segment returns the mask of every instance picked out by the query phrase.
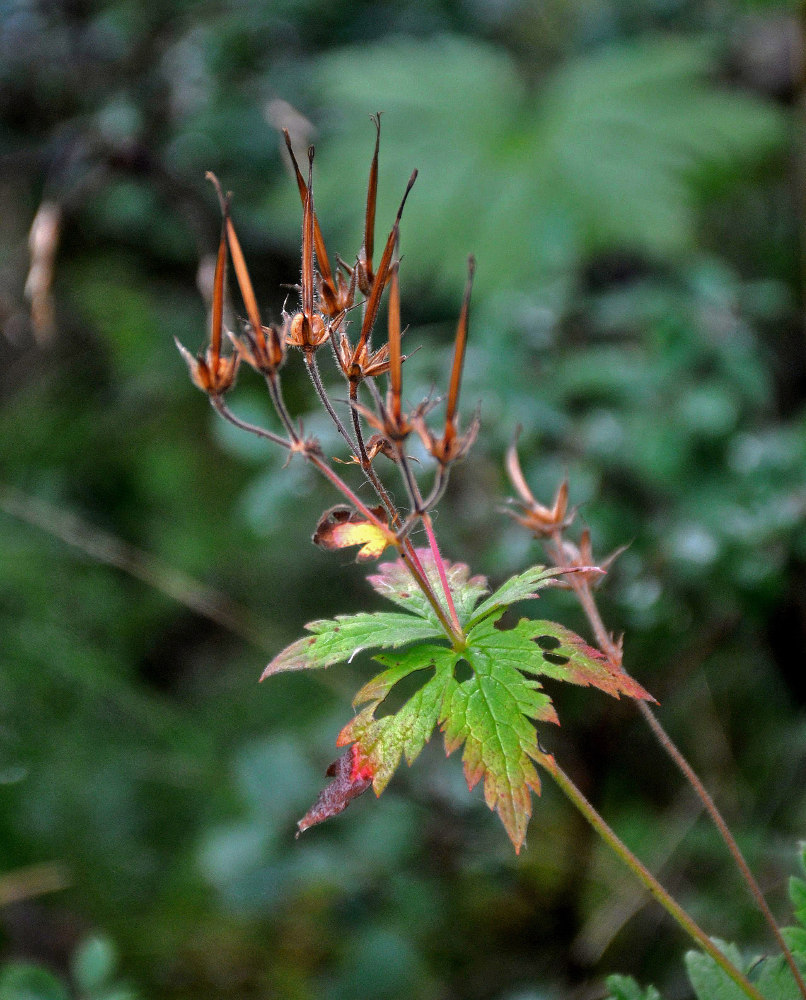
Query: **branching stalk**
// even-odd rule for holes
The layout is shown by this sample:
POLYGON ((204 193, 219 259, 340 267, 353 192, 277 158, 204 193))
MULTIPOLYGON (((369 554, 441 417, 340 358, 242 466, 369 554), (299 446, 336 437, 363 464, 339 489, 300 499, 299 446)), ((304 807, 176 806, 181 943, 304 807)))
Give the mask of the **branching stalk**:
POLYGON ((266 375, 266 383, 272 403, 292 442, 296 443, 300 440, 298 433, 289 414, 282 395, 281 385, 276 372, 273 372, 266 375))
POLYGON ((288 450, 293 449, 293 443, 267 429, 243 420, 235 415, 226 404, 222 397, 210 395, 210 401, 212 406, 224 419, 240 429, 265 439, 288 450))

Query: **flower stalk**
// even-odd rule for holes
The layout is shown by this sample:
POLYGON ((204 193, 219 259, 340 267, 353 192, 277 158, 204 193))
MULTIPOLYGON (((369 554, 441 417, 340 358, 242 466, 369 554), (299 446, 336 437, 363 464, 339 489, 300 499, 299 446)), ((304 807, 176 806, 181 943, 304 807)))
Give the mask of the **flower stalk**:
POLYGON ((537 762, 552 778, 561 790, 589 823, 601 838, 644 885, 656 900, 703 951, 707 953, 742 991, 752 1000, 764 1000, 761 994, 715 945, 708 936, 620 839, 549 753, 539 752, 537 762))

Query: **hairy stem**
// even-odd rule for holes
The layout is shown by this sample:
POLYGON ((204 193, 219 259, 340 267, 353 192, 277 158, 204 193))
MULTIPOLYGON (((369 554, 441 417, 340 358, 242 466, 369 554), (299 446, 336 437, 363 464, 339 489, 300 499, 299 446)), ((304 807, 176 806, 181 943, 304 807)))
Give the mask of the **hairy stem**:
POLYGON ((792 973, 801 996, 806 998, 806 983, 784 938, 761 890, 728 826, 709 793, 691 766, 666 731, 649 706, 643 702, 639 702, 638 707, 657 740, 688 780, 722 837, 747 886, 782 952, 792 973))
MULTIPOLYGON (((294 442, 285 439, 264 428, 242 420, 233 413, 219 396, 210 396, 211 404, 222 417, 237 427, 279 445, 292 452, 297 451, 340 491, 346 499, 375 526, 386 531, 387 527, 358 497, 341 477, 321 458, 309 449, 295 447, 301 443, 296 431, 294 442)), ((396 539, 394 543, 408 567, 417 585, 421 589, 436 615, 451 642, 462 641, 461 627, 457 630, 436 597, 413 547, 408 539, 401 541, 396 539)))
POLYGON ((439 550, 431 519, 428 513, 428 508, 424 506, 418 484, 411 470, 402 442, 398 442, 396 447, 398 464, 409 496, 412 512, 398 537, 404 545, 413 550, 409 535, 414 522, 418 518, 422 520, 439 577, 451 623, 449 636, 454 644, 463 644, 465 637, 457 613, 446 575, 444 563, 439 550))
POLYGON ((646 887, 652 895, 701 949, 707 953, 745 994, 753 1000, 764 1000, 759 992, 713 943, 707 935, 618 837, 602 817, 555 761, 552 755, 538 751, 537 761, 552 777, 565 795, 579 811, 603 840, 646 887))
POLYGON ((292 442, 298 442, 299 436, 288 411, 283 398, 280 382, 276 371, 266 375, 266 382, 270 397, 276 411, 292 442))
MULTIPOLYGON (((461 630, 457 633, 433 592, 425 573, 410 544, 402 543, 395 540, 395 544, 406 562, 413 577, 431 605, 451 642, 463 639, 461 630)), ((338 474, 332 469, 317 455, 305 452, 305 457, 375 526, 387 531, 387 526, 363 503, 338 474)))
POLYGON ((359 412, 353 404, 357 401, 358 385, 356 381, 350 380, 350 406, 354 431, 358 448, 358 455, 362 470, 376 492, 379 498, 386 508, 395 527, 399 527, 402 523, 400 514, 382 482, 373 468, 371 460, 367 452, 359 412))
MULTIPOLYGON (((397 535, 401 548, 401 552, 418 586, 423 592, 438 616, 452 642, 462 639, 463 634, 454 611, 449 624, 427 577, 407 532, 399 531, 397 535)), ((353 423, 362 470, 386 508, 395 527, 401 527, 403 522, 385 487, 373 469, 371 460, 366 450, 358 409, 353 405, 357 399, 358 382, 350 381, 350 398, 353 423)), ((374 387, 370 379, 369 384, 374 387)))
POLYGON ((288 450, 293 448, 292 442, 266 429, 238 418, 228 407, 221 396, 209 396, 211 405, 223 418, 238 428, 263 438, 288 450))
POLYGON ((449 466, 440 464, 437 469, 431 492, 428 497, 423 500, 423 509, 430 511, 441 499, 447 487, 449 480, 449 466))
POLYGON ((318 396, 338 431, 345 440, 354 456, 359 457, 358 448, 332 405, 321 378, 313 350, 306 350, 304 354, 306 365, 318 396))

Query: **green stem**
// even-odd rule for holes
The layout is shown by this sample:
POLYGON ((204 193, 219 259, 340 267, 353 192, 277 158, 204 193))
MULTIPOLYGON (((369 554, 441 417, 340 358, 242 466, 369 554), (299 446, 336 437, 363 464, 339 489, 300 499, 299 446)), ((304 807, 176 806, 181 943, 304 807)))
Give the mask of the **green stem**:
MULTIPOLYGON (((407 563, 414 579, 430 603, 447 635, 452 642, 463 640, 461 630, 457 634, 437 599, 413 550, 409 552, 396 541, 401 555, 407 563)), ((335 472, 319 457, 306 452, 305 456, 372 524, 388 532, 388 527, 360 500, 339 475, 335 472)))
POLYGON ((664 888, 642 863, 619 838, 597 811, 555 761, 552 755, 537 751, 537 763, 549 773, 566 796, 579 811, 603 840, 646 887, 655 899, 696 943, 705 952, 712 958, 732 981, 752 1000, 765 1000, 760 993, 714 944, 699 926, 664 888))
POLYGON ((284 427, 289 435, 289 439, 294 443, 299 442, 299 435, 287 410, 283 397, 279 378, 277 372, 266 373, 265 378, 270 397, 277 413, 284 427))
POLYGON ((806 983, 795 961, 794 957, 781 932, 763 894, 738 845, 712 798, 691 766, 672 740, 649 706, 644 702, 639 702, 638 706, 642 715, 660 744, 685 776, 703 805, 719 832, 786 960, 802 997, 806 998, 806 983))
POLYGON ((288 450, 293 450, 293 443, 270 431, 257 425, 252 424, 237 417, 224 402, 221 396, 210 396, 209 400, 214 409, 226 420, 240 429, 265 439, 288 450))
MULTIPOLYGON (((423 592, 439 619, 452 643, 463 640, 463 633, 454 612, 450 623, 446 617, 432 588, 414 547, 407 534, 397 534, 401 556, 407 564, 417 585, 423 592)), ((358 382, 350 381, 350 399, 353 422, 362 470, 386 508, 395 527, 399 527, 402 523, 400 516, 386 489, 374 470, 366 449, 358 409, 353 405, 357 399, 358 382)))
MULTIPOLYGON (((806 1000, 806 983, 754 876, 736 841, 713 799, 696 773, 669 735, 648 704, 639 700, 638 708, 656 739, 687 780, 720 834, 762 915, 778 945, 792 973, 801 996, 806 1000)), ((622 670, 620 651, 606 630, 589 583, 583 576, 569 576, 568 581, 574 591, 591 626, 600 649, 615 666, 622 670)), ((549 554, 558 567, 568 564, 561 534, 558 530, 552 537, 549 554)))

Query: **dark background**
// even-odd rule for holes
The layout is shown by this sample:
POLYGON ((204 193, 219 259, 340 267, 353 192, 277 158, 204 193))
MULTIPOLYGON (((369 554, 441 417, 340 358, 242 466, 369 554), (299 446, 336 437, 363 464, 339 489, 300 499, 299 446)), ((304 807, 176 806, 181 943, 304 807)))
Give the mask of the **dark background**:
MULTIPOLYGON (((629 542, 600 593, 607 627, 625 634, 625 665, 661 702, 660 716, 716 796, 782 922, 790 920, 785 888, 806 823, 806 584, 806 446, 802 231, 806 187, 801 40, 795 5, 664 0, 445 0, 333 3, 321 0, 69 3, 2 0, 0 18, 0 956, 0 996, 18 999, 19 960, 40 963, 37 997, 86 997, 494 1000, 604 997, 604 974, 625 971, 683 998, 683 940, 551 786, 538 802, 521 857, 436 738, 411 771, 403 767, 379 802, 364 796, 343 817, 294 841, 295 821, 314 799, 367 662, 256 684, 263 665, 312 618, 378 606, 350 555, 322 553, 309 543, 318 515, 338 497, 300 465, 222 426, 188 379, 173 336, 195 351, 206 342, 203 296, 220 223, 208 168, 234 193, 233 213, 265 314, 276 318, 299 273, 299 197, 283 163, 276 122, 289 122, 299 148, 317 142, 316 203, 329 247, 349 260, 358 251, 374 111, 383 111, 379 231, 387 228, 412 167, 421 172, 404 214, 402 284, 407 344, 425 346, 406 366, 410 399, 444 382, 468 252, 478 257, 463 411, 481 405, 482 435, 438 511, 442 550, 496 581, 542 557, 535 543, 503 516, 503 453, 519 423, 524 471, 545 503, 565 473, 598 557, 629 542), (59 222, 31 264, 27 240, 34 218, 59 222)), ((710 931, 757 952, 771 946, 723 847, 629 705, 590 691, 553 689, 564 728, 541 736, 603 813, 710 931)), ((287 398, 331 454, 339 449, 296 365, 288 365, 287 398)), ((258 380, 243 373, 232 405, 242 415, 269 420, 258 380)), ((548 593, 540 611, 588 634, 568 594, 548 593)))

